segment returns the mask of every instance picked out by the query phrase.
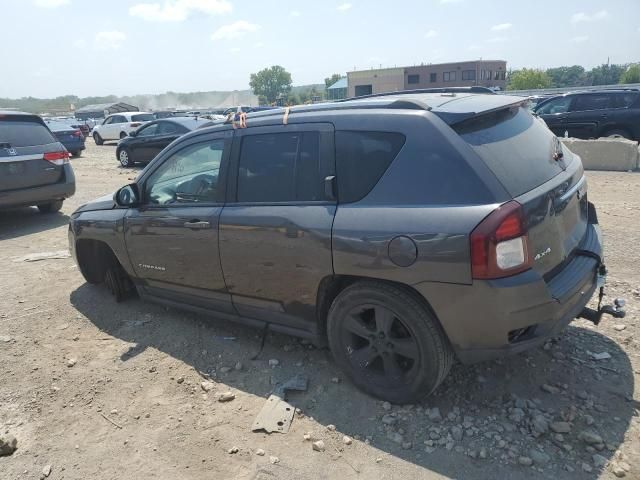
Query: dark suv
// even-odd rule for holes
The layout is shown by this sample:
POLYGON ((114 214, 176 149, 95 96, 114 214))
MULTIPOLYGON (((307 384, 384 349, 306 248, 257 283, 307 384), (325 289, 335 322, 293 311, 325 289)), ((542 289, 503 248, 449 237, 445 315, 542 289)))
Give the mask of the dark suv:
POLYGON ((61 209, 64 200, 75 193, 75 177, 68 159, 70 154, 54 136, 40 117, 32 114, 0 110, 0 208, 27 206, 36 205, 42 213, 56 212, 61 209))
POLYGON ((620 137, 640 141, 640 91, 631 89, 609 90, 567 93, 541 102, 534 108, 534 112, 540 116, 557 136, 566 136, 585 139, 604 137, 620 137))
POLYGON ((136 182, 76 210, 70 222, 69 242, 80 269, 88 283, 106 283, 119 300, 135 290, 142 298, 216 316, 328 343, 337 362, 359 388, 393 402, 410 402, 432 392, 445 377, 455 357, 468 363, 529 349, 562 331, 585 307, 603 276, 601 237, 593 205, 587 202, 587 187, 581 160, 562 145, 541 120, 529 114, 526 99, 511 96, 437 92, 405 93, 250 114, 242 124, 221 123, 186 134, 162 151, 139 176, 136 182))

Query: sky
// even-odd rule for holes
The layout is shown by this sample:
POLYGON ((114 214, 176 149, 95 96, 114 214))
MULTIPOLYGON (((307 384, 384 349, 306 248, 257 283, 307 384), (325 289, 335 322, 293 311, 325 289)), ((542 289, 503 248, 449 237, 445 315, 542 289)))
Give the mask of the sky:
POLYGON ((0 0, 0 64, 0 98, 51 97, 69 94, 90 96, 247 89, 250 74, 277 63, 291 72, 294 85, 321 83, 334 72, 344 74, 350 70, 467 60, 479 58, 507 60, 507 68, 533 67, 538 68, 578 64, 589 68, 604 63, 640 62, 640 0, 409 0, 394 2, 387 0, 326 0, 310 2, 281 0, 0 0))

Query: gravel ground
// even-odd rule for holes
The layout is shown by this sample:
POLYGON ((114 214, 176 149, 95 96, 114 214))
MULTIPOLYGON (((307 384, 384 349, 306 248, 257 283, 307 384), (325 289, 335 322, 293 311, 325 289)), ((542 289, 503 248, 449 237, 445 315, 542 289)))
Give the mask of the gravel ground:
POLYGON ((173 479, 348 479, 352 478, 419 479, 640 478, 639 397, 634 385, 640 371, 638 332, 640 289, 640 174, 589 172, 589 196, 597 204, 604 231, 610 273, 608 295, 626 297, 628 316, 622 321, 606 318, 598 328, 584 321, 575 321, 562 336, 527 354, 470 367, 457 366, 435 395, 416 405, 390 406, 362 394, 341 377, 328 352, 291 337, 270 334, 258 360, 249 360, 260 348, 260 332, 211 318, 131 300, 117 305, 103 287, 87 286, 70 257, 26 263, 24 255, 67 250, 67 216, 79 205, 128 182, 137 172, 117 167, 113 144, 96 147, 90 139, 83 157, 71 160, 77 176, 77 194, 65 204, 60 214, 44 216, 32 208, 0 213, 0 451, 10 435, 18 439, 15 453, 0 457, 0 479, 105 479, 144 478, 173 479), (289 395, 299 409, 288 434, 251 433, 250 427, 274 383, 300 372, 309 377, 309 391, 289 395), (227 390, 236 396, 224 404, 217 400, 227 390))

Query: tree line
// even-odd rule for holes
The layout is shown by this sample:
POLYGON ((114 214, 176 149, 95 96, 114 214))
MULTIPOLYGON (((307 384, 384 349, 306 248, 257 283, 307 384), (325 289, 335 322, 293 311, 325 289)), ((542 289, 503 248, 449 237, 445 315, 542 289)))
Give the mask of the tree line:
POLYGON ((546 88, 577 87, 604 85, 640 83, 640 63, 634 64, 604 64, 588 70, 579 65, 555 67, 544 70, 526 68, 509 71, 507 77, 507 90, 528 90, 546 88))

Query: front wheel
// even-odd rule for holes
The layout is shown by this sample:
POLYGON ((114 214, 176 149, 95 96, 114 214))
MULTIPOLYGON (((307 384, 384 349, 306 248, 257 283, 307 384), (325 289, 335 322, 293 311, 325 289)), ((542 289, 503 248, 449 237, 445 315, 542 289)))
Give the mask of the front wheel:
POLYGON ((329 310, 327 328, 329 344, 336 362, 360 389, 381 399, 400 404, 416 402, 433 392, 450 371, 454 356, 448 341, 440 325, 424 302, 415 295, 401 288, 380 282, 359 282, 348 287, 338 295, 329 310))
POLYGON ((134 163, 131 158, 131 154, 127 148, 121 148, 118 154, 118 159, 121 165, 126 168, 127 167, 131 167, 134 163))
POLYGON ((63 204, 63 200, 58 200, 56 201, 44 204, 37 205, 37 207, 41 213, 53 213, 57 212, 61 210, 63 204))
POLYGON ((101 136, 96 132, 94 134, 93 132, 93 137, 96 144, 96 145, 100 146, 103 145, 104 142, 101 136))

